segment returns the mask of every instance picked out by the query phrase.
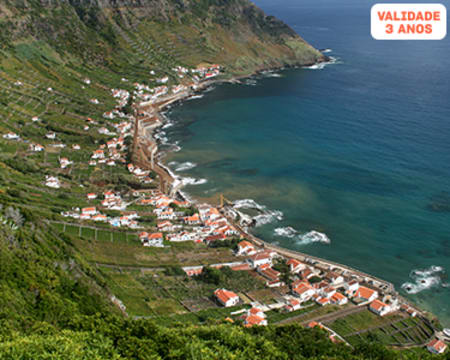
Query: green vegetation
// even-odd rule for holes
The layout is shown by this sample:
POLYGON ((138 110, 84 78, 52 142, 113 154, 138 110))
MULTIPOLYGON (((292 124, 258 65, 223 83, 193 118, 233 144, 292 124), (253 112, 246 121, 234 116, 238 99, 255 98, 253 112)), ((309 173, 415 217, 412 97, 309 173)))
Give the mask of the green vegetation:
MULTIPOLYGON (((392 325, 380 323, 380 329, 369 331, 356 342, 351 339, 354 328, 363 329, 363 323, 372 319, 346 319, 333 325, 346 333, 355 348, 330 342, 324 330, 306 330, 298 324, 246 329, 231 312, 247 308, 248 298, 270 303, 277 296, 275 290, 265 288, 247 272, 207 268, 201 277, 188 278, 181 268, 188 265, 211 264, 236 260, 231 251, 238 240, 221 243, 224 247, 210 248, 190 242, 177 244, 165 242, 166 248, 143 248, 133 231, 112 229, 106 224, 64 218, 61 213, 84 207, 101 207, 101 194, 107 190, 119 191, 126 202, 133 203, 133 190, 157 188, 155 173, 150 175, 154 182, 145 185, 131 175, 120 161, 114 168, 98 163, 93 166, 88 164, 92 152, 113 137, 98 132, 99 127, 117 125, 121 120, 106 120, 102 115, 118 105, 111 95, 112 88, 134 91, 134 81, 156 87, 156 78, 167 75, 170 85, 192 82, 191 74, 182 79, 173 71, 174 67, 218 63, 224 67, 223 78, 249 74, 264 68, 312 63, 323 57, 283 23, 265 15, 247 0, 155 1, 89 1, 76 1, 0 0, 0 135, 13 131, 21 137, 19 141, 0 139, 0 359, 11 359, 384 359, 429 359, 424 349, 398 352, 373 343, 391 337, 400 343, 424 340, 426 325, 401 318, 392 325), (211 296, 217 286, 236 290, 245 303, 232 308, 220 308, 211 296), (44 186, 46 175, 57 176, 61 182, 59 190, 44 186), (62 170, 58 160, 65 156, 74 163, 62 170), (40 152, 29 151, 29 144, 41 144, 44 149, 40 152), (89 192, 99 194, 98 200, 86 200, 89 192), (56 132, 56 140, 45 137, 50 132, 56 132), (81 145, 79 151, 72 148, 73 144, 81 145), (98 105, 89 99, 98 99, 98 105)), ((133 204, 127 210, 139 210, 146 231, 154 231, 155 222, 152 207, 133 204)), ((333 309, 314 306, 288 315, 300 315, 301 321, 325 314, 333 309)), ((275 311, 268 313, 270 322, 286 320, 287 314, 275 311)), ((131 98, 122 111, 133 114, 131 98)), ((278 264, 284 279, 288 276, 285 264, 278 264)), ((104 210, 109 216, 121 216, 119 211, 104 210)), ((193 215, 195 208, 184 210, 186 215, 193 215)), ((135 154, 128 150, 125 163, 135 154)), ((131 151, 132 142, 128 137, 125 142, 131 151)))
POLYGON ((390 345, 404 346, 427 343, 432 336, 433 332, 432 328, 423 320, 419 318, 405 318, 404 316, 396 314, 383 317, 379 317, 367 310, 335 321, 329 325, 334 330, 349 341, 353 345, 370 341, 390 345))

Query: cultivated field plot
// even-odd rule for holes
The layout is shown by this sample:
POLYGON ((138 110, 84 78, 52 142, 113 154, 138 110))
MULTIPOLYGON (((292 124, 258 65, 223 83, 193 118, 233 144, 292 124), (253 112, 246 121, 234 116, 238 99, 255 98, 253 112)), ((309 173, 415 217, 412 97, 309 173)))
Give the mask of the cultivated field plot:
POLYGON ((269 288, 265 288, 257 290, 248 292, 246 294, 252 301, 256 301, 265 304, 270 304, 275 302, 280 296, 280 295, 277 290, 269 288))
POLYGON ((374 341, 389 345, 403 346, 420 345, 427 342, 433 334, 433 329, 423 320, 419 318, 411 318, 401 313, 397 313, 381 317, 374 314, 368 310, 339 319, 327 325, 342 336, 353 345, 367 341, 374 341))
POLYGON ((73 242, 89 261, 97 263, 148 267, 152 267, 174 265, 186 266, 215 264, 225 262, 236 261, 236 257, 232 255, 231 251, 225 248, 217 249, 209 249, 201 244, 194 244, 193 242, 179 243, 167 243, 165 248, 159 248, 143 247, 139 241, 133 241, 131 235, 128 235, 128 240, 124 241, 123 235, 113 235, 113 241, 111 241, 111 236, 107 231, 103 233, 102 237, 98 237, 97 241, 92 239, 87 240, 78 236, 78 229, 73 229, 73 242))
POLYGON ((103 229, 99 228, 90 226, 85 226, 74 224, 53 223, 53 226, 62 232, 75 236, 89 240, 109 242, 136 243, 140 245, 140 242, 136 233, 129 233, 131 232, 103 229))
MULTIPOLYGON (((152 270, 126 270, 114 267, 98 266, 106 278, 108 286, 113 293, 123 302, 129 315, 137 317, 154 317, 166 324, 170 324, 174 322, 189 322, 198 323, 212 319, 221 321, 233 311, 248 307, 244 304, 226 309, 217 304, 213 296, 214 290, 228 284, 210 284, 198 279, 191 279, 186 276, 167 276, 164 269, 156 268, 152 270)), ((250 286, 255 287, 264 286, 261 284, 254 284, 250 285, 244 279, 250 276, 244 272, 234 274, 228 285, 233 285, 236 292, 247 290, 250 286)))

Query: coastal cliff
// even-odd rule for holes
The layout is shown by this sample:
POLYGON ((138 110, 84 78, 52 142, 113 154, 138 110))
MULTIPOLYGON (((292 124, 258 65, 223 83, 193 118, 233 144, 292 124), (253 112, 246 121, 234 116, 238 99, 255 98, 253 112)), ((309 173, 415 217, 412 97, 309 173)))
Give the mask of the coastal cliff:
POLYGON ((28 0, 16 1, 0 0, 1 45, 4 50, 24 50, 28 58, 42 54, 37 54, 44 43, 66 60, 80 58, 85 62, 113 66, 124 60, 163 69, 173 64, 196 66, 201 63, 219 63, 234 75, 250 74, 257 70, 284 66, 307 65, 325 60, 324 56, 306 42, 287 25, 273 16, 269 16, 248 0, 68 0, 28 0))

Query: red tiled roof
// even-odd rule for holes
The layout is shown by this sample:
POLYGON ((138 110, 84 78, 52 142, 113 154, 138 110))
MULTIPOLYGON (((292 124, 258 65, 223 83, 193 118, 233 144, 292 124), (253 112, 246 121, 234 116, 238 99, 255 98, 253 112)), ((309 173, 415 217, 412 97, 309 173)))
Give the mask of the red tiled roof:
POLYGON ((226 303, 227 302, 231 299, 237 297, 238 297, 238 295, 231 291, 229 291, 225 289, 217 289, 214 293, 214 294, 222 303, 226 303))
POLYGON ((338 292, 337 292, 333 294, 331 298, 333 301, 338 302, 346 298, 345 296, 338 292))
POLYGON ((248 327, 255 325, 257 325, 261 324, 261 322, 265 320, 265 319, 259 316, 255 315, 250 315, 245 318, 245 326, 248 327))
POLYGON ((157 233, 155 233, 149 234, 149 239, 156 239, 163 238, 163 234, 159 232, 157 233))
POLYGON ((238 244, 238 245, 240 248, 251 247, 253 248, 253 245, 248 241, 244 241, 246 240, 242 241, 239 243, 238 244))
POLYGON ((370 304, 370 308, 374 309, 376 311, 380 311, 382 308, 387 306, 388 305, 384 303, 377 299, 370 304))
POLYGON ((234 271, 241 271, 250 270, 250 268, 249 264, 245 263, 246 264, 241 264, 233 266, 230 268, 234 271))
POLYGON ((446 349, 447 345, 443 342, 442 341, 437 339, 433 339, 427 346, 435 349, 435 350, 439 352, 443 352, 446 349))
POLYGON ((374 290, 361 286, 356 292, 355 296, 358 298, 366 299, 366 300, 371 298, 375 292, 374 290))
POLYGON ((292 265, 293 268, 297 268, 296 267, 303 264, 299 261, 295 259, 290 259, 287 261, 287 265, 292 265))

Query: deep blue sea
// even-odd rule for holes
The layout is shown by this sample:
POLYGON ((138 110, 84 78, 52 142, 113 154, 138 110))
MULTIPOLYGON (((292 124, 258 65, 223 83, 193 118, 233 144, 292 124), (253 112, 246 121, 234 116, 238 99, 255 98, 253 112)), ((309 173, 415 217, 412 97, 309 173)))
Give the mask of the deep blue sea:
POLYGON ((165 161, 180 175, 197 184, 186 186, 185 191, 195 198, 217 201, 219 192, 232 200, 251 199, 266 209, 253 233, 271 242, 346 264, 389 280, 413 301, 440 316, 446 326, 450 326, 450 288, 446 287, 450 270, 450 37, 441 41, 374 41, 370 35, 370 8, 376 1, 360 0, 255 0, 267 13, 281 18, 318 49, 330 48, 337 62, 320 69, 294 69, 278 72, 281 77, 261 77, 244 85, 221 85, 204 94, 203 98, 189 101, 170 110, 168 115, 175 125, 164 129, 169 142, 179 144, 181 151, 169 153, 165 161), (331 243, 314 242, 304 235, 313 229, 327 235, 331 243))

